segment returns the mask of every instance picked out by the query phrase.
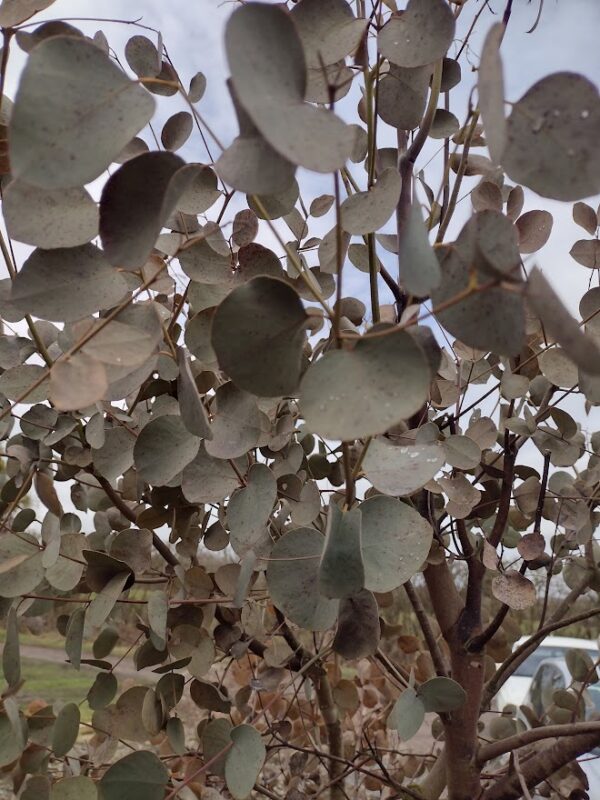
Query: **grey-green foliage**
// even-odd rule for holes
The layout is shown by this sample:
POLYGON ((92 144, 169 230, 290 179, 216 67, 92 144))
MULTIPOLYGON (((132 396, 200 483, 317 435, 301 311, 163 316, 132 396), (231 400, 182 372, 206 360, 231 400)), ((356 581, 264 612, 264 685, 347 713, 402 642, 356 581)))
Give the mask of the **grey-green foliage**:
MULTIPOLYGON (((590 592, 599 590, 597 528, 600 439, 562 399, 600 406, 600 289, 588 289, 574 318, 545 275, 549 251, 565 270, 600 268, 599 214, 589 197, 600 190, 599 104, 596 86, 577 73, 548 74, 517 98, 503 84, 502 54, 512 27, 448 0, 369 3, 334 0, 241 3, 227 12, 223 39, 228 71, 208 86, 204 73, 184 74, 183 58, 145 19, 120 52, 91 21, 39 21, 48 0, 3 0, 0 11, 4 42, 0 85, 17 46, 26 54, 14 100, 0 99, 0 163, 6 279, 0 282, 0 427, 3 469, 0 490, 0 609, 4 623, 0 764, 24 800, 156 800, 227 795, 366 797, 367 790, 416 794, 429 766, 403 761, 395 739, 414 736, 428 713, 438 715, 431 732, 483 759, 465 796, 486 798, 495 780, 484 757, 488 741, 518 730, 508 711, 481 731, 473 721, 492 699, 494 665, 508 660, 525 612, 549 619, 555 580, 590 592), (64 668, 88 686, 76 697, 33 699, 20 644, 43 623, 64 637, 64 668), (568 257, 543 201, 532 205, 532 192, 554 200, 575 200, 573 222, 580 230, 568 257), (484 36, 480 59, 461 27, 470 14, 484 36), (231 137, 215 106, 236 115, 238 136, 231 137), (538 597, 538 586, 550 586, 548 605, 538 597)), ((550 710, 552 721, 578 721, 584 712, 568 688, 550 710)), ((577 652, 566 659, 574 680, 588 684, 596 670, 577 652)), ((187 9, 178 21, 184 38, 198 21, 187 9)), ((209 9, 199 23, 212 29, 219 15, 209 9)), ((196 47, 196 71, 208 55, 196 47)), ((582 786, 573 772, 568 791, 582 786)))

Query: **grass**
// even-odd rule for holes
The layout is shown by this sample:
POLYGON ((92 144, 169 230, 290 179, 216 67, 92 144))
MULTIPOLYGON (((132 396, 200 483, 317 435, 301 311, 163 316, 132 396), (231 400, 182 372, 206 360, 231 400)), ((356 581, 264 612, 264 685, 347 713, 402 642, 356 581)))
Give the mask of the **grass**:
MULTIPOLYGON (((36 635, 22 630, 19 634, 19 641, 21 645, 27 645, 39 647, 44 647, 64 650, 64 638, 56 631, 51 631, 36 635)), ((3 627, 0 631, 0 643, 4 643, 6 635, 6 631, 3 627)))
MULTIPOLYGON (((23 659, 21 666, 22 679, 24 683, 17 697, 22 708, 26 706, 32 700, 41 699, 59 706, 69 702, 80 703, 85 700, 88 691, 94 680, 96 671, 89 669, 78 671, 67 665, 55 664, 51 662, 23 659)), ((85 701, 81 706, 82 721, 90 722, 92 712, 85 701)))
MULTIPOLYGON (((19 636, 19 641, 21 646, 29 646, 59 650, 64 652, 65 638, 56 631, 49 631, 38 635, 25 631, 20 631, 19 636)), ((111 655, 118 656, 124 655, 130 645, 123 643, 118 643, 113 649, 111 655)), ((84 642, 83 653, 85 657, 92 657, 92 642, 84 642)), ((0 628, 0 644, 4 643, 6 635, 5 628, 0 628)))

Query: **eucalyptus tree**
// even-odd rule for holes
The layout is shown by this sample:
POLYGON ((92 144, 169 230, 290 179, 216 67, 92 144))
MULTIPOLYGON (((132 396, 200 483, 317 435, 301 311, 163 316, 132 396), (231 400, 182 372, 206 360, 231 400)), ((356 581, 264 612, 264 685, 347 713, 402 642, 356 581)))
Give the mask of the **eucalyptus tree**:
MULTIPOLYGON (((511 34, 511 1, 500 19, 468 0, 411 0, 399 10, 395 0, 310 0, 273 4, 249 2, 232 7, 223 36, 229 72, 219 89, 236 116, 240 134, 229 143, 212 127, 202 72, 186 78, 155 32, 140 27, 117 54, 101 31, 89 36, 70 21, 29 19, 53 0, 3 0, 2 87, 16 47, 28 54, 13 102, 1 97, 3 253, 8 276, 0 285, 0 423, 8 478, 1 490, 0 595, 6 630, 0 738, 0 766, 20 798, 166 800, 213 797, 436 798, 502 800, 524 796, 581 797, 585 781, 575 759, 600 745, 600 721, 584 719, 596 665, 582 652, 569 656, 574 686, 557 693, 541 719, 525 709, 530 728, 493 702, 500 687, 546 635, 597 616, 600 435, 586 429, 583 415, 600 402, 600 287, 585 292, 575 319, 531 257, 550 237, 553 221, 545 201, 562 201, 582 232, 569 255, 589 271, 600 267, 599 215, 585 199, 600 193, 600 102, 596 87, 579 73, 550 73, 519 97, 504 98, 502 41, 511 34), (26 703, 18 634, 39 616, 52 621, 64 637, 65 662, 90 679, 82 703, 26 703), (470 33, 495 20, 486 34, 467 104, 460 101, 470 33), (537 629, 514 653, 524 609, 532 609, 537 629), (419 756, 406 750, 429 712, 428 729, 419 756), (474 23, 459 42, 456 29, 470 13, 474 23), (124 685, 122 660, 140 675, 124 685), (207 566, 206 553, 221 552, 220 567, 207 566)), ((187 26, 203 25, 190 4, 187 26)))

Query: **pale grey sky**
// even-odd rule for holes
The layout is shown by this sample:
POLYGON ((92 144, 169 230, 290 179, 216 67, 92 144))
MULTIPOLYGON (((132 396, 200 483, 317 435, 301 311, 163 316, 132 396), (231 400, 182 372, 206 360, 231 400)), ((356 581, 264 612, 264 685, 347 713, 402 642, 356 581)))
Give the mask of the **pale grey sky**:
MULTIPOLYGON (((227 76, 222 40, 225 21, 236 3, 216 0, 58 0, 52 7, 37 16, 37 20, 73 17, 97 17, 139 21, 161 31, 167 49, 185 84, 198 69, 208 78, 207 92, 199 108, 223 141, 228 144, 237 133, 235 119, 224 83, 227 76)), ((516 100, 538 79, 552 72, 566 70, 580 72, 598 84, 600 78, 600 50, 597 39, 600 28, 600 0, 545 0, 541 22, 533 34, 526 33, 535 19, 539 0, 514 0, 513 13, 503 47, 507 100, 516 100)), ((568 254, 573 242, 586 235, 572 223, 571 204, 548 201, 528 192, 525 209, 544 208, 552 212, 556 221, 549 243, 534 257, 550 278, 573 313, 577 313, 577 301, 587 288, 592 273, 574 262, 568 254)), ((91 36, 98 28, 104 31, 112 47, 122 56, 126 40, 136 33, 144 33, 152 38, 154 34, 131 25, 89 21, 73 21, 91 36)), ((467 52, 472 63, 477 65, 483 36, 502 13, 506 0, 490 0, 488 9, 483 12, 467 52)), ((464 83, 452 92, 452 111, 464 121, 469 92, 476 75, 463 66, 464 83)), ((307 197, 332 192, 331 177, 300 172, 307 197)), ((584 417, 582 400, 572 397, 566 407, 584 426, 600 427, 600 409, 594 409, 589 420, 584 417)), ((24 55, 14 46, 6 88, 7 95, 13 98, 24 55)), ((485 0, 469 0, 460 19, 459 36, 464 34, 485 0)), ((162 119, 185 107, 179 97, 160 99, 162 119)), ((363 275, 354 272, 355 280, 347 280, 346 292, 367 295, 363 275)), ((189 160, 206 161, 208 157, 195 138, 194 144, 182 152, 189 160)), ((340 108, 340 114, 350 117, 354 112, 356 96, 353 92, 340 108)), ((421 167, 437 149, 440 143, 431 143, 422 154, 421 167)), ((471 207, 467 198, 454 228, 455 233, 471 207)), ((429 167, 428 176, 435 189, 440 172, 429 167)), ((394 132, 389 128, 381 144, 394 144, 394 132)), ((539 461, 537 452, 530 450, 531 463, 539 461)), ((314 234, 322 234, 326 229, 315 227, 314 234)), ((588 200, 595 208, 599 198, 588 200)))
MULTIPOLYGON (((224 24, 236 3, 232 0, 127 0, 58 0, 51 7, 37 16, 38 20, 74 17, 100 17, 118 20, 137 20, 160 31, 170 55, 185 82, 199 69, 208 77, 208 88, 200 108, 222 140, 228 144, 236 134, 235 119, 224 83, 227 73, 222 41, 224 24)), ((507 100, 516 100, 537 80, 551 72, 565 70, 580 72, 597 83, 600 78, 600 51, 596 36, 600 28, 600 0, 546 0, 539 26, 533 34, 526 33, 535 19, 539 0, 514 0, 512 16, 503 46, 507 100)), ((571 205, 538 198, 528 191, 525 210, 543 207, 555 216, 554 230, 547 245, 533 257, 549 276, 573 312, 577 312, 577 300, 586 289, 591 276, 590 271, 576 264, 568 254, 573 242, 583 234, 572 222, 571 205)), ((73 21, 90 34, 101 28, 115 50, 121 55, 128 38, 136 33, 144 33, 152 38, 154 34, 131 25, 91 21, 73 21)), ((473 64, 477 64, 482 40, 489 27, 501 16, 506 0, 490 0, 477 25, 466 55, 473 64)), ((476 78, 464 64, 462 85, 452 92, 452 111, 463 120, 469 92, 476 78)), ((485 0, 469 0, 459 20, 458 36, 462 37, 485 0)), ((6 90, 13 97, 24 56, 14 47, 6 90)), ((331 192, 330 177, 305 175, 306 194, 331 192)), ((160 118, 165 118, 182 107, 181 98, 161 98, 160 118)), ((187 148, 182 154, 193 160, 206 161, 207 157, 195 138, 194 150, 187 148)), ((339 113, 349 116, 354 112, 356 95, 352 93, 340 106, 339 113)), ((381 124, 382 144, 394 143, 394 131, 381 124)), ((432 142, 422 155, 420 166, 438 149, 439 143, 432 142)), ((437 170, 431 167, 426 171, 434 187, 437 170)), ((467 214, 470 203, 466 199, 464 205, 467 214)), ((600 198, 589 200, 596 207, 600 198)), ((458 215, 456 228, 464 215, 458 215)))

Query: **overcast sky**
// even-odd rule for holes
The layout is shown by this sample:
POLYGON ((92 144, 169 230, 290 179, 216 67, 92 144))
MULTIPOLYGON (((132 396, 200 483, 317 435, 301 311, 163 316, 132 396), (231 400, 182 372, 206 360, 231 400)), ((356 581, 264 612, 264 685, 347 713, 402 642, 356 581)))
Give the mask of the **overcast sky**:
MULTIPOLYGON (((224 142, 229 143, 237 132, 234 116, 224 84, 227 72, 223 49, 223 30, 226 19, 237 4, 215 0, 58 0, 51 7, 37 16, 37 20, 74 17, 93 17, 101 13, 102 17, 124 20, 137 20, 161 31, 166 47, 185 85, 196 71, 203 71, 208 80, 208 90, 199 107, 224 142)), ((539 0, 514 0, 512 16, 502 50, 505 68, 506 94, 508 100, 516 100, 538 79, 552 72, 567 70, 581 73, 597 83, 600 78, 600 49, 597 44, 600 27, 600 0, 546 0, 539 26, 533 34, 526 34, 536 18, 539 0)), ((544 208, 554 214, 555 224, 549 243, 533 258, 543 268, 573 312, 577 314, 577 301, 586 290, 591 277, 597 282, 597 275, 575 263, 568 254, 573 242, 587 235, 571 221, 571 204, 548 201, 528 192, 525 209, 544 208)), ((130 25, 99 21, 72 21, 90 35, 100 28, 104 31, 111 45, 121 57, 127 38, 139 32, 153 38, 155 34, 130 25)), ((490 0, 470 41, 467 57, 472 64, 478 63, 482 40, 490 26, 501 16, 506 0, 490 0)), ((476 77, 463 60, 463 84, 452 92, 452 111, 464 121, 469 91, 476 77)), ((301 175, 308 197, 331 191, 331 176, 301 175)), ((14 46, 5 93, 13 98, 24 55, 14 46)), ((485 0, 469 0, 459 20, 458 38, 462 37, 485 0)), ((179 97, 161 99, 161 119, 185 107, 179 97)), ((181 151, 190 160, 207 161, 207 156, 195 139, 194 150, 181 151)), ((439 143, 431 143, 421 156, 421 167, 439 147, 439 143)), ((468 199, 463 202, 457 225, 471 209, 468 199)), ((436 170, 427 173, 435 189, 436 170)), ((381 143, 392 144, 393 131, 388 129, 389 140, 381 143)), ((596 208, 599 197, 588 200, 596 208)), ((355 274, 356 281, 364 281, 364 276, 355 274)), ((350 114, 355 103, 345 106, 350 114)))
MULTIPOLYGON (((228 74, 223 47, 223 28, 236 3, 216 0, 58 0, 51 7, 37 16, 35 20, 100 16, 117 20, 137 20, 161 31, 166 47, 185 85, 198 70, 208 78, 208 87, 199 109, 225 143, 229 144, 238 131, 224 82, 228 74)), ((600 49, 597 44, 600 27, 600 0, 546 0, 540 25, 532 35, 526 33, 535 19, 539 0, 514 0, 512 17, 503 48, 507 100, 516 100, 538 79, 554 71, 568 70, 581 73, 597 83, 600 78, 600 49)), ((575 315, 578 300, 587 288, 592 272, 574 263, 568 252, 575 240, 585 235, 572 222, 571 205, 540 199, 528 192, 525 211, 540 207, 552 212, 556 221, 549 243, 535 257, 575 315)), ((113 49, 122 57, 127 38, 137 33, 155 36, 132 25, 74 20, 89 36, 99 29, 104 31, 113 49)), ((482 38, 502 12, 506 0, 492 0, 483 13, 466 54, 471 63, 478 64, 482 38)), ((463 83, 452 91, 452 110, 462 121, 465 117, 468 95, 476 77, 463 61, 463 83)), ((594 409, 586 419, 581 398, 570 397, 564 407, 587 429, 600 429, 600 409, 594 409)), ((318 176, 300 171, 300 182, 307 198, 332 191, 330 176, 318 176)), ((13 99, 25 56, 13 45, 5 92, 13 99)), ((469 0, 459 21, 458 37, 462 37, 485 0, 469 0)), ((352 270, 345 285, 347 293, 361 294, 368 305, 365 275, 352 270)), ((161 98, 160 121, 185 107, 180 97, 161 98)), ((188 160, 206 162, 208 157, 195 139, 194 144, 181 153, 188 160)), ((471 207, 467 198, 460 207, 457 221, 451 232, 456 233, 471 207)), ((530 464, 540 467, 541 457, 532 445, 522 455, 530 464)), ((67 484, 59 484, 57 488, 65 508, 72 509, 67 484)), ((422 167, 440 146, 433 142, 423 153, 418 167, 422 167)), ((351 118, 355 108, 355 94, 339 112, 351 118)), ((436 189, 439 171, 428 167, 428 179, 436 189)), ((19 267, 28 250, 19 245, 17 252, 19 267)), ((394 132, 389 128, 384 145, 394 145, 394 132)), ((272 244, 268 232, 261 234, 266 244, 272 244)), ((474 387, 475 396, 481 394, 484 387, 474 387)), ((321 234, 325 231, 317 227, 310 233, 321 234)), ((597 198, 588 201, 596 208, 597 198)), ((382 291, 382 301, 389 301, 382 291)), ((385 125, 379 129, 385 135, 385 125)))
MULTIPOLYGON (((101 16, 118 20, 137 20, 161 31, 166 46, 185 84, 196 71, 201 70, 208 77, 208 90, 199 108, 224 141, 229 143, 236 133, 235 118, 223 83, 228 73, 223 48, 223 30, 226 19, 237 4, 215 0, 101 0, 59 0, 35 19, 101 16)), ((526 33, 535 20, 539 0, 514 0, 512 16, 503 46, 507 100, 516 100, 538 79, 553 71, 568 70, 579 72, 596 82, 600 79, 600 51, 597 38, 600 27, 600 0, 546 0, 539 26, 533 34, 526 33)), ((534 256, 559 290, 574 313, 577 309, 577 300, 587 287, 591 273, 570 259, 569 251, 575 239, 584 234, 572 222, 570 205, 536 198, 533 193, 528 193, 525 211, 541 206, 554 214, 555 222, 553 233, 546 247, 534 256)), ((131 35, 145 32, 134 26, 107 22, 73 22, 90 34, 101 28, 115 50, 122 55, 125 43, 131 35)), ((471 63, 477 64, 483 36, 504 9, 505 0, 491 0, 479 21, 466 55, 471 63)), ((469 91, 475 79, 463 58, 463 84, 452 92, 452 109, 460 119, 464 119, 469 91)), ((459 20, 458 38, 464 34, 485 0, 469 0, 459 20)), ((16 46, 11 57, 11 66, 7 84, 7 94, 13 96, 24 57, 16 46)), ((308 186, 308 193, 331 192, 330 178, 305 175, 304 187, 308 186)), ((167 116, 183 107, 181 98, 162 99, 160 117, 167 116)), ((440 144, 433 142, 420 159, 423 166, 440 144)), ((203 161, 207 160, 206 153, 184 151, 185 157, 203 161)), ((351 114, 355 103, 349 100, 340 112, 351 114)), ((435 185, 436 171, 429 169, 430 181, 435 185)), ((468 199, 457 222, 469 211, 468 199)), ((393 131, 388 129, 389 142, 382 142, 392 144, 393 131)), ((596 207, 597 198, 589 201, 596 207)))

